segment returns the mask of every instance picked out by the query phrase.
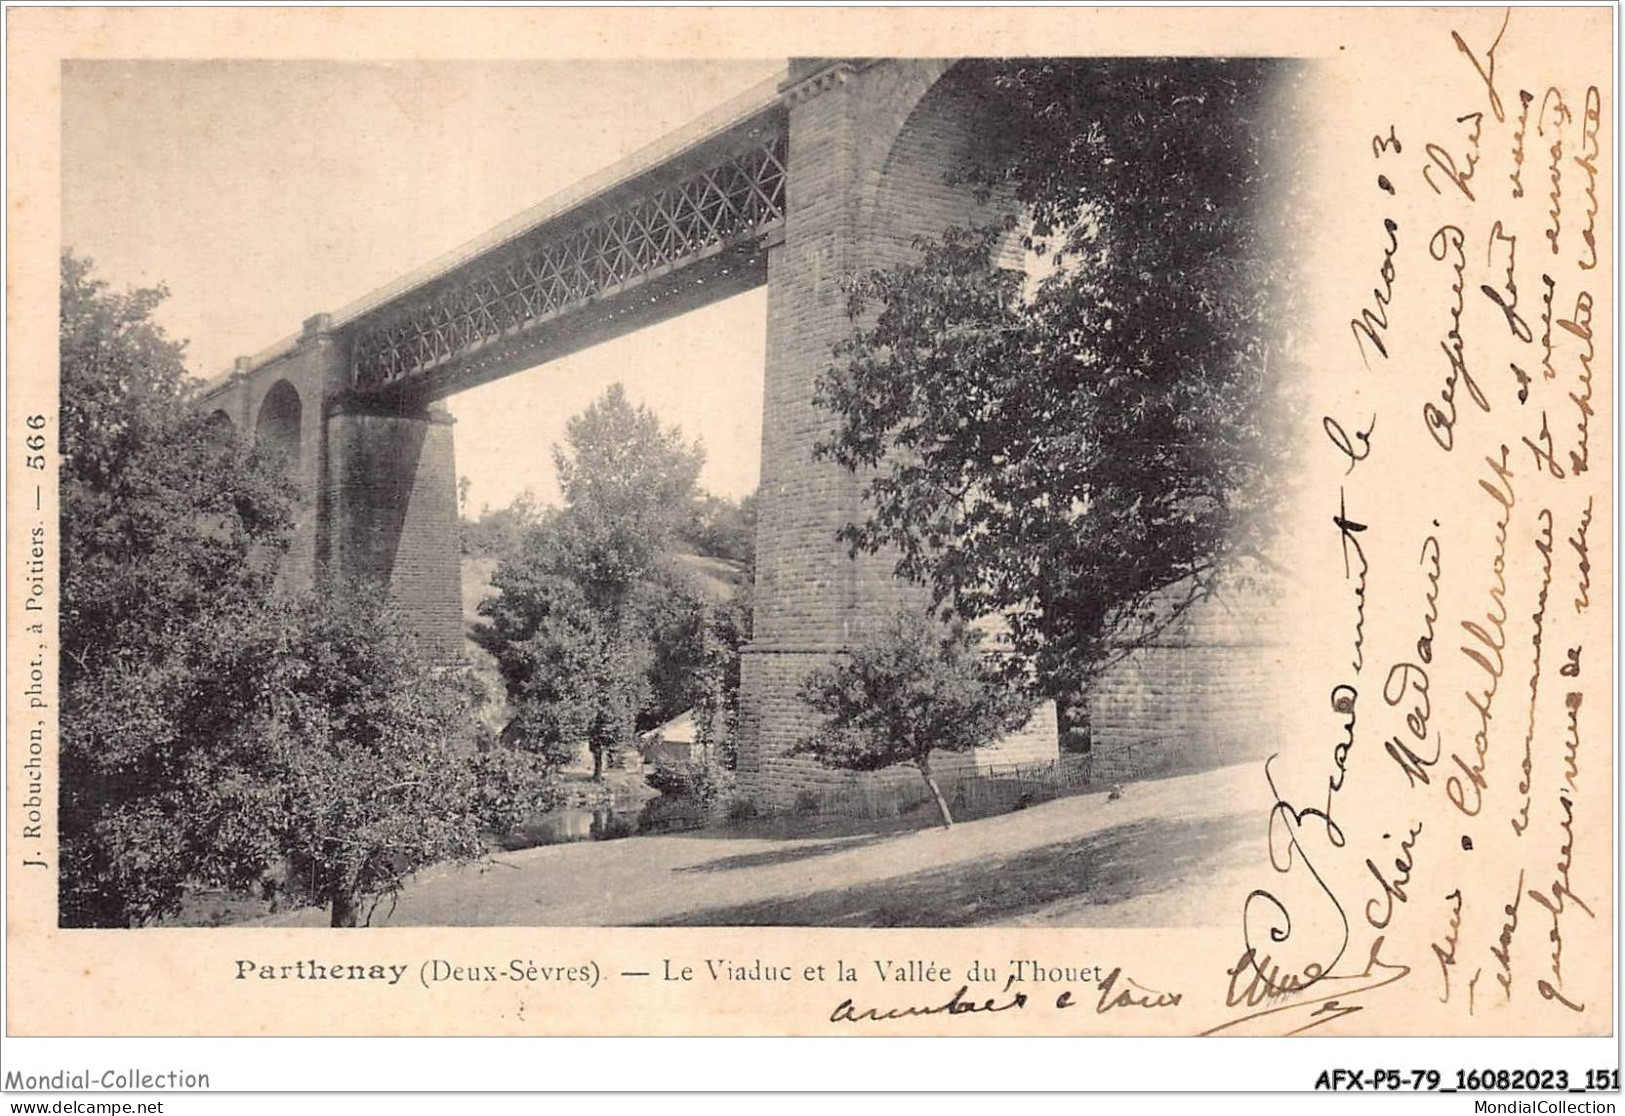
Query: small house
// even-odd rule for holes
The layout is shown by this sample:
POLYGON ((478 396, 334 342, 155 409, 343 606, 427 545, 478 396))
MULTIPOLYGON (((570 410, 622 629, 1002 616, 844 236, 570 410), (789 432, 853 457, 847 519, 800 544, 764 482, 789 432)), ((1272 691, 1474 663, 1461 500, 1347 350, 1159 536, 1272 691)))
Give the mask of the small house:
POLYGON ((666 722, 641 734, 639 749, 646 764, 695 762, 700 758, 694 713, 692 708, 678 714, 666 722))

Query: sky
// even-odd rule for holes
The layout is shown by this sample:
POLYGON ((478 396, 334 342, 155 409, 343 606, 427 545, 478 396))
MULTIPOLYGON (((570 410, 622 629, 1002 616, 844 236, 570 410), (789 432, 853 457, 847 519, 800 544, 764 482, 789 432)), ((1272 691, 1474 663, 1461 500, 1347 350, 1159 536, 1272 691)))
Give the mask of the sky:
MULTIPOLYGON (((312 314, 336 310, 659 138, 782 69, 782 58, 752 62, 70 62, 63 67, 63 246, 96 261, 96 274, 117 287, 167 285, 171 295, 157 316, 171 336, 187 339, 189 368, 205 379, 292 333, 312 314)), ((564 424, 614 382, 707 448, 703 487, 736 498, 755 488, 758 479, 766 301, 760 288, 662 324, 452 397, 459 473, 471 479, 469 510, 504 506, 527 487, 546 503, 558 500, 550 446, 563 440, 564 424)))

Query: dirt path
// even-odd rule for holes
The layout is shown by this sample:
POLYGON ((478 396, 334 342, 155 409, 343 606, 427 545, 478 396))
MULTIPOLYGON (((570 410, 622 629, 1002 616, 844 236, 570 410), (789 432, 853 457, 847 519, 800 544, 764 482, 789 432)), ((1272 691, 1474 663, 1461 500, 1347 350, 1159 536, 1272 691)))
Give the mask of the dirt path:
MULTIPOLYGON (((421 875, 406 889, 392 912, 377 911, 373 925, 756 925, 895 926, 1060 925, 1174 926, 1221 922, 1245 889, 1243 879, 1262 860, 1267 816, 1258 765, 1250 764, 1195 775, 1130 785, 1116 802, 1100 791, 954 827, 896 834, 781 840, 734 836, 724 831, 559 845, 497 855, 494 863, 439 867, 421 875)), ((323 914, 311 910, 269 920, 284 925, 323 925, 323 914)))

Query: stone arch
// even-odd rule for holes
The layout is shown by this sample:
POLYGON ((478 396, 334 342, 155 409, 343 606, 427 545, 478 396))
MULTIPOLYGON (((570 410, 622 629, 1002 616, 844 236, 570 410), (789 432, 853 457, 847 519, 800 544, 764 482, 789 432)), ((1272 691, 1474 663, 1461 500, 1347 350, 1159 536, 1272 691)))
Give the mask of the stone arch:
POLYGON ((302 403, 297 390, 288 380, 279 380, 267 392, 261 404, 255 430, 255 442, 257 446, 279 456, 290 469, 298 469, 301 460, 302 422, 302 403))
POLYGON ((218 408, 211 411, 207 416, 207 420, 211 427, 220 429, 235 428, 235 423, 227 411, 218 408))
POLYGON ((949 183, 947 176, 984 143, 991 110, 986 100, 983 72, 974 60, 940 61, 930 70, 914 75, 917 91, 906 113, 900 115, 882 157, 865 186, 859 220, 862 242, 868 247, 871 266, 882 266, 913 257, 913 242, 919 236, 934 237, 948 226, 990 222, 1016 209, 1013 198, 998 195, 980 204, 970 186, 949 183))

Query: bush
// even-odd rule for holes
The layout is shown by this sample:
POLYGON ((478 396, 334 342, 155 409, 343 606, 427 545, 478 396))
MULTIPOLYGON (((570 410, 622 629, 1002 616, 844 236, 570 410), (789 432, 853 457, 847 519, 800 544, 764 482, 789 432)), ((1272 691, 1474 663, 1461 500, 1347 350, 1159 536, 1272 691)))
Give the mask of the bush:
POLYGON ((613 840, 633 836, 637 831, 637 820, 626 816, 609 812, 604 812, 595 816, 591 830, 592 840, 613 840))
POLYGON ((727 806, 726 815, 728 822, 732 824, 740 824, 758 816, 758 809, 754 801, 746 797, 740 796, 732 799, 727 806))
POLYGON ((676 763, 661 760, 645 777, 648 783, 664 797, 692 802, 708 810, 713 805, 733 790, 734 782, 732 774, 717 765, 692 762, 676 763))
POLYGON ((820 799, 812 790, 804 789, 796 794, 793 805, 794 813, 800 816, 809 816, 819 814, 821 807, 820 799))
POLYGON ((793 746, 792 754, 812 754, 823 766, 854 771, 876 771, 907 762, 916 767, 935 800, 945 827, 953 825, 950 808, 931 769, 931 752, 963 752, 990 745, 1028 720, 1033 702, 1005 675, 995 657, 981 650, 982 633, 956 616, 945 622, 935 615, 905 609, 843 658, 807 673, 800 690, 800 699, 821 717, 816 731, 793 746))
POLYGON ((639 833, 661 832, 702 828, 708 820, 708 810, 694 799, 663 795, 647 802, 640 812, 636 828, 639 833))

